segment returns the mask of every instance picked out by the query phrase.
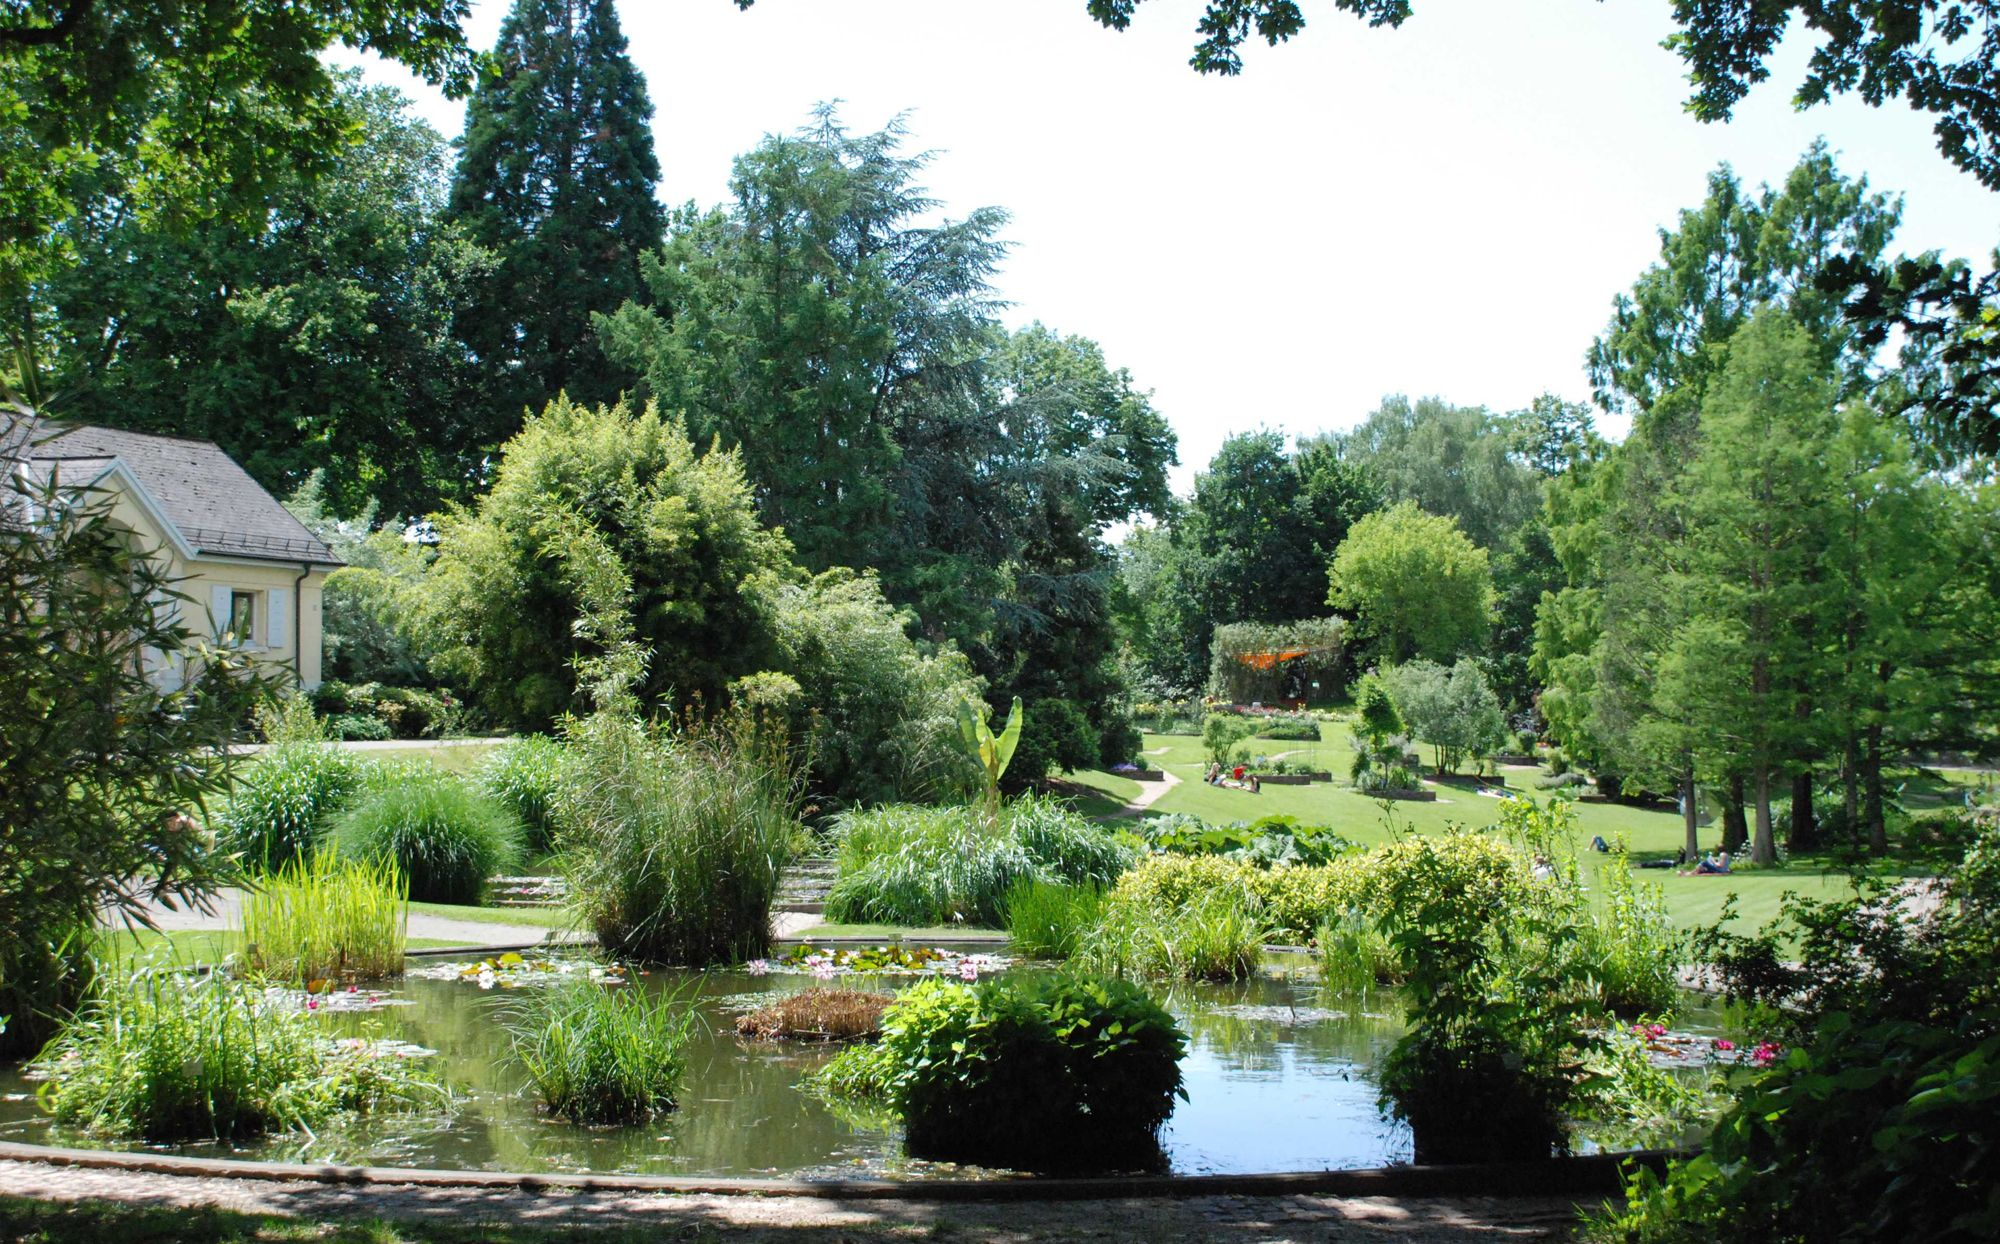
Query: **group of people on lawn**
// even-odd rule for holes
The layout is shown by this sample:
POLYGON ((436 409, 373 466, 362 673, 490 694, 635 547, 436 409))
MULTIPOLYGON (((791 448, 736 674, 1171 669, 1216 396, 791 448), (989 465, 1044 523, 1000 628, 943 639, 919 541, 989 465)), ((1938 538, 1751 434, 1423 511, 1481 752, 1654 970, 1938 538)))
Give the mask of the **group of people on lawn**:
POLYGON ((1245 766, 1238 764, 1227 770, 1220 762, 1211 762, 1205 774, 1204 780, 1208 785, 1223 786, 1246 790, 1253 794, 1260 793, 1260 781, 1254 773, 1246 775, 1245 766))

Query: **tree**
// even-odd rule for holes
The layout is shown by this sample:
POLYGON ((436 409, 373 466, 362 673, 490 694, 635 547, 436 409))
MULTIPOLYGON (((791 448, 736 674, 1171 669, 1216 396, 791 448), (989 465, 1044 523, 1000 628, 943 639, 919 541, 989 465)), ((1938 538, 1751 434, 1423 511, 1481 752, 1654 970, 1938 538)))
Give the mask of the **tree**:
POLYGON ((589 408, 558 398, 501 449, 491 490, 470 509, 456 508, 437 518, 438 555, 423 592, 422 627, 444 673, 463 679, 485 709, 510 726, 537 730, 582 705, 578 663, 607 655, 610 636, 629 631, 648 663, 633 691, 644 705, 716 704, 731 681, 772 665, 763 599, 746 585, 794 573, 785 539, 760 525, 739 460, 732 452, 698 454, 680 419, 618 406, 589 408))
MULTIPOLYGON (((53 1014, 76 996, 85 941, 105 913, 144 925, 148 904, 202 904, 226 882, 231 862, 214 851, 198 820, 229 787, 233 744, 241 740, 251 704, 270 684, 247 671, 239 654, 211 648, 181 621, 185 599, 112 512, 111 500, 55 479, 36 480, 9 470, 0 503, 0 661, 8 672, 8 694, 0 699, 0 863, 0 1049, 28 1053, 48 1035, 53 1014), (179 686, 168 688, 146 672, 168 664, 185 671, 179 686)), ((10 414, 0 421, 0 447, 15 447, 34 430, 10 414)))
POLYGON ((1342 457, 1376 485, 1383 503, 1412 502, 1429 513, 1453 517, 1469 538, 1482 547, 1499 548, 1540 503, 1540 478, 1535 469, 1515 455, 1519 439, 1512 418, 1496 417, 1482 407, 1454 407, 1435 397, 1412 401, 1399 395, 1389 397, 1357 428, 1325 438, 1342 457))
POLYGON ((1491 631, 1494 590, 1487 552, 1471 543, 1450 518, 1426 514, 1407 500, 1359 521, 1332 561, 1329 603, 1353 611, 1382 659, 1395 664, 1417 656, 1433 660, 1455 659, 1482 646, 1491 631))
POLYGON ((825 810, 876 803, 933 799, 959 793, 971 783, 954 718, 960 705, 979 690, 968 664, 956 650, 920 645, 909 637, 914 617, 889 605, 874 575, 840 568, 800 581, 768 574, 757 586, 775 643, 774 668, 791 679, 797 694, 789 707, 794 738, 810 738, 811 786, 825 810))
POLYGON ((1827 484, 1821 446, 1834 435, 1834 387, 1809 334, 1778 309, 1756 314, 1731 342, 1731 357, 1702 407, 1701 447, 1690 482, 1687 591, 1693 601, 1691 616, 1671 643, 1674 661, 1663 673, 1669 682, 1693 680, 1676 698, 1691 709, 1709 746, 1747 774, 1754 806, 1753 858, 1762 865, 1776 862, 1771 813, 1771 778, 1810 745, 1811 717, 1796 710, 1821 675, 1816 633, 1799 623, 1814 618, 1827 484))
POLYGON ((242 222, 260 218, 281 186, 323 172, 348 144, 352 122, 321 53, 336 45, 374 51, 455 92, 470 86, 474 63, 461 34, 469 3, 390 0, 362 5, 344 0, 9 0, 0 6, 0 114, 10 118, 0 153, 0 286, 10 359, 0 378, 29 403, 44 404, 55 394, 45 373, 43 308, 32 291, 74 259, 72 229, 100 215, 177 227, 220 217, 242 222))
POLYGON ((1385 669, 1381 676, 1397 714, 1415 740, 1434 745, 1438 776, 1456 771, 1467 756, 1478 757, 1497 749, 1505 741, 1505 723, 1499 704, 1476 661, 1461 657, 1451 668, 1420 659, 1385 669))
POLYGON ((612 0, 515 0, 492 57, 498 70, 482 80, 468 107, 462 152, 450 194, 450 213, 473 241, 498 253, 499 263, 469 299, 458 329, 481 364, 486 391, 478 397, 497 441, 513 430, 521 411, 566 392, 583 403, 609 402, 620 394, 619 376, 600 349, 591 318, 641 296, 639 255, 660 243, 665 217, 653 194, 660 172, 650 130, 651 107, 642 78, 630 61, 612 0))
POLYGON ((408 111, 406 99, 391 89, 362 87, 348 74, 333 102, 345 116, 353 134, 319 162, 317 176, 282 179, 255 220, 211 219, 177 227, 142 215, 111 213, 75 220, 68 230, 74 261, 32 291, 45 332, 42 362, 56 396, 47 412, 91 423, 215 440, 266 487, 283 496, 317 471, 324 503, 338 514, 354 514, 373 496, 398 518, 425 514, 445 496, 462 497, 476 477, 484 446, 477 412, 461 401, 469 360, 451 337, 460 297, 492 260, 441 219, 447 167, 444 139, 408 111))
POLYGON ((964 450, 964 427, 977 409, 980 361, 990 330, 987 279, 999 261, 1004 213, 988 207, 959 222, 919 223, 936 204, 915 183, 929 157, 901 155, 901 122, 873 135, 851 136, 829 104, 797 135, 771 137, 735 162, 730 210, 678 213, 664 247, 641 264, 652 308, 629 302, 595 321, 606 353, 642 378, 645 393, 685 415, 696 438, 739 448, 765 520, 783 528, 810 570, 855 563, 879 567, 893 590, 907 581, 913 549, 901 541, 899 501, 926 481, 905 474, 905 455, 916 453, 932 461, 964 450))

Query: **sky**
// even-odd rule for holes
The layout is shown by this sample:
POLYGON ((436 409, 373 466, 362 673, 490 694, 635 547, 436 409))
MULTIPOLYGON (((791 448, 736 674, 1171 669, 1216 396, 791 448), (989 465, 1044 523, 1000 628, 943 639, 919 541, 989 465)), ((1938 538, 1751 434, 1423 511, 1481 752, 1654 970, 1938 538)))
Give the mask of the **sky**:
MULTIPOLYGON (((838 99, 848 128, 863 133, 905 114, 912 149, 935 153, 925 181, 949 218, 989 204, 1008 210, 1011 253, 995 284, 1010 326, 1036 321, 1097 340, 1178 432, 1181 491, 1230 433, 1269 427, 1299 436, 1354 426, 1393 392, 1512 411, 1544 391, 1587 401, 1583 356, 1612 302, 1657 255, 1658 230, 1703 199, 1707 173, 1726 161, 1747 184, 1781 180, 1816 136, 1828 139, 1844 172, 1906 197, 1898 247, 1985 259, 2000 242, 2000 198, 1939 156, 1926 118, 1899 102, 1878 110, 1848 98, 1801 113, 1790 104, 1811 44, 1794 35, 1729 124, 1703 125, 1687 114, 1682 62, 1658 44, 1672 30, 1669 0, 1420 0, 1402 29, 1371 29, 1325 0, 1306 0, 1307 30, 1280 48, 1246 47, 1241 77, 1198 76, 1188 65, 1201 0, 1147 0, 1123 34, 1098 27, 1079 0, 760 0, 745 13, 730 0, 656 0, 619 6, 633 61, 648 80, 665 202, 721 203, 734 157, 767 135, 799 128, 816 102, 838 99)), ((363 61, 372 80, 399 85, 447 137, 461 132, 464 109, 394 66, 363 61)), ((468 33, 490 48, 509 0, 476 0, 468 33)))

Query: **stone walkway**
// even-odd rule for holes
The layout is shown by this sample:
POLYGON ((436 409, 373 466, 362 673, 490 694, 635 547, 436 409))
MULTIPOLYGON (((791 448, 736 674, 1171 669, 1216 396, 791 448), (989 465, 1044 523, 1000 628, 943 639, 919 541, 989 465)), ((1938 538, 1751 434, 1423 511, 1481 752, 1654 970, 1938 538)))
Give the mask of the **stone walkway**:
POLYGON ((664 1237, 830 1244, 865 1240, 1032 1241, 1126 1240, 1263 1242, 1300 1241, 1380 1241, 1400 1244, 1568 1239, 1577 1217, 1564 1198, 1344 1198, 1304 1195, 1265 1197, 1231 1196, 1090 1201, 933 1202, 551 1190, 530 1193, 514 1190, 274 1182, 84 1169, 29 1162, 0 1162, 0 1195, 59 1201, 91 1200, 280 1215, 307 1220, 366 1218, 433 1221, 468 1230, 484 1225, 579 1231, 594 1227, 640 1227, 664 1237))

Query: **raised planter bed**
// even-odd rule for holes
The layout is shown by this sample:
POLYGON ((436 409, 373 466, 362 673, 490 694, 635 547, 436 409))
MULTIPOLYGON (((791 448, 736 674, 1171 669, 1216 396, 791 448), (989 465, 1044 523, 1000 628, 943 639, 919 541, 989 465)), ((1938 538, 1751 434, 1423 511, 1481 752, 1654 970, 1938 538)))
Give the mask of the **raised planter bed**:
POLYGON ((1156 769, 1137 769, 1116 774, 1137 781, 1156 782, 1165 780, 1165 771, 1156 769))
POLYGON ((1532 755, 1509 753, 1496 753, 1490 758, 1497 764, 1513 766, 1538 767, 1541 763, 1540 759, 1532 755))
POLYGON ((1438 797, 1436 791, 1417 789, 1366 790, 1349 788, 1354 793, 1369 798, 1402 801, 1428 802, 1436 801, 1438 797))
POLYGON ((1466 789, 1476 789, 1486 787, 1506 788, 1507 784, 1506 779, 1502 776, 1467 775, 1461 774, 1448 774, 1443 776, 1435 776, 1430 779, 1440 784, 1466 789))
POLYGON ((1254 774, 1260 784, 1271 785, 1297 786, 1308 785, 1312 780, 1311 775, 1299 774, 1254 774))

